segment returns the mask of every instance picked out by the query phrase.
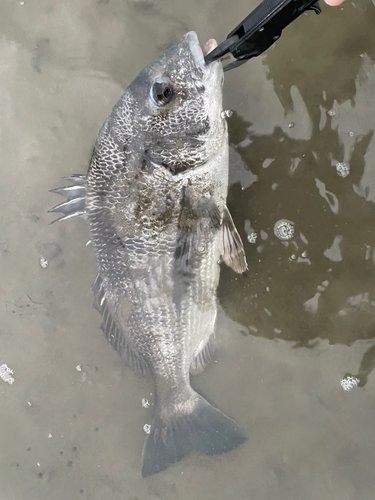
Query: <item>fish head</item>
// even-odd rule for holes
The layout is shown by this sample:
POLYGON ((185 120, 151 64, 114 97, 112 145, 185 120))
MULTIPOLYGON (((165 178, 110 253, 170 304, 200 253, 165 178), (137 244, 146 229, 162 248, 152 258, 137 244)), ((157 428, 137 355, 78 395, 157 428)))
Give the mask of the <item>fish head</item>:
POLYGON ((168 168, 173 175, 206 163, 222 143, 226 141, 226 125, 222 115, 222 98, 223 70, 220 60, 207 65, 204 59, 205 54, 217 46, 216 40, 209 40, 202 51, 196 32, 189 32, 178 42, 145 68, 128 87, 122 99, 118 104, 113 123, 118 136, 125 135, 131 137, 132 149, 142 153, 147 161, 153 165, 161 165, 168 168))

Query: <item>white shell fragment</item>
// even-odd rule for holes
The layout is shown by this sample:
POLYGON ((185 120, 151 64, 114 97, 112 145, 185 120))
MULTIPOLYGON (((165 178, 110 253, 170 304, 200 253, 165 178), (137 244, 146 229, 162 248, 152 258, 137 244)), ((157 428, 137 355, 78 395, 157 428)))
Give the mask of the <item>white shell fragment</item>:
POLYGON ((342 163, 338 162, 337 164, 336 162, 336 168, 337 174, 343 178, 347 177, 348 176, 350 172, 350 168, 348 164, 346 163, 342 163))
POLYGON ((142 407, 145 408, 149 408, 150 404, 148 400, 144 398, 141 401, 142 407))
POLYGON ((342 387, 344 391, 349 391, 358 385, 359 381, 359 379, 355 377, 351 376, 348 376, 341 380, 341 387, 342 387))
POLYGON ((282 219, 278 221, 277 221, 274 226, 274 235, 281 240, 289 240, 293 237, 294 233, 294 222, 290 221, 286 219, 282 219))
POLYGON ((46 268, 47 268, 49 263, 47 259, 43 258, 40 258, 40 266, 45 269, 46 268))
POLYGON ((149 424, 145 424, 143 427, 143 429, 146 434, 150 434, 151 430, 151 425, 149 424))
POLYGON ((4 379, 3 380, 11 385, 14 381, 14 378, 12 377, 13 373, 13 369, 12 371, 6 364, 4 364, 0 366, 0 378, 4 379))
POLYGON ((77 365, 76 368, 77 371, 81 372, 82 370, 82 369, 81 365, 77 365))
POLYGON ((328 115, 332 117, 336 115, 335 111, 332 109, 330 109, 327 113, 328 115))

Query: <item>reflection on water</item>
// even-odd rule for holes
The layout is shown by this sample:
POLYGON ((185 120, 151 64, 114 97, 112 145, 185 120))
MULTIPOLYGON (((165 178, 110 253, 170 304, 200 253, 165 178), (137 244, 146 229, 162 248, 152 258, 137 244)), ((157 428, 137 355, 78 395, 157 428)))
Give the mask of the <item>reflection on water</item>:
MULTIPOLYGON (((372 267, 373 240, 372 221, 375 214, 370 200, 373 187, 372 176, 375 153, 373 136, 375 104, 373 55, 368 44, 370 35, 363 30, 363 15, 373 23, 375 19, 373 6, 369 4, 359 16, 357 7, 346 5, 352 16, 340 16, 341 29, 336 38, 334 10, 325 11, 319 29, 326 30, 328 36, 315 36, 313 48, 304 38, 310 20, 306 18, 291 27, 291 31, 264 58, 267 79, 272 81, 275 93, 284 110, 282 117, 277 110, 271 133, 259 133, 256 124, 236 115, 230 120, 232 147, 257 178, 257 182, 243 191, 238 183, 232 186, 229 196, 239 219, 248 220, 255 232, 264 231, 268 238, 247 250, 254 256, 249 258, 257 283, 250 279, 237 283, 224 269, 221 285, 221 302, 231 316, 242 323, 255 325, 259 335, 274 338, 276 329, 283 332, 277 336, 304 344, 317 337, 348 344, 359 338, 372 338, 374 313, 371 298, 374 294, 372 267), (294 221, 295 234, 292 241, 283 244, 274 237, 273 226, 281 217, 294 221), (361 293, 367 293, 367 307, 355 305, 343 316, 347 301, 361 293), (328 44, 332 44, 332 52, 323 57, 313 55, 326 53, 328 44), (227 294, 227 279, 232 290, 227 294), (353 33, 362 33, 353 41, 353 33), (268 284, 271 292, 263 293, 268 284), (272 315, 264 314, 264 309, 271 311, 272 315), (251 288, 253 293, 244 293, 251 288)), ((263 104, 269 114, 274 110, 263 104)))
POLYGON ((60 177, 85 172, 98 129, 117 97, 146 64, 190 29, 196 29, 202 42, 213 36, 221 40, 257 3, 240 0, 235 4, 221 1, 180 3, 130 0, 69 0, 59 4, 46 0, 2 3, 0 50, 0 144, 2 213, 0 239, 1 261, 1 299, 0 365, 12 368, 13 384, 0 380, 2 403, 0 410, 0 443, 7 452, 0 457, 0 481, 4 498, 33 500, 77 498, 100 499, 251 498, 255 499, 373 499, 375 353, 375 208, 375 86, 374 41, 375 8, 372 2, 346 2, 342 8, 324 8, 321 17, 309 13, 300 18, 265 55, 226 75, 224 107, 235 111, 229 119, 231 169, 228 205, 245 244, 249 269, 247 276, 237 276, 224 266, 219 288, 220 316, 218 324, 219 348, 215 360, 202 375, 193 378, 193 386, 245 428, 249 438, 246 444, 229 455, 211 458, 193 455, 162 474, 146 480, 140 480, 140 454, 153 406, 152 383, 135 377, 108 346, 99 329, 100 318, 92 308, 91 284, 97 271, 83 220, 52 226, 46 211, 54 203, 47 190, 56 186, 60 177), (274 225, 283 219, 294 225, 292 239, 279 239, 274 225), (351 376, 359 383, 346 392, 339 383, 351 376))

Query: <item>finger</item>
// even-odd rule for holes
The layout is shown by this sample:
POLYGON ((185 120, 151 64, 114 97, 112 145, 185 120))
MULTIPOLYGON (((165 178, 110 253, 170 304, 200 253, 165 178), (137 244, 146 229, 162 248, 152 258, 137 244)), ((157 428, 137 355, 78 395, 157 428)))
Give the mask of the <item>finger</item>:
POLYGON ((343 3, 346 0, 325 0, 326 3, 331 6, 337 6, 343 3))

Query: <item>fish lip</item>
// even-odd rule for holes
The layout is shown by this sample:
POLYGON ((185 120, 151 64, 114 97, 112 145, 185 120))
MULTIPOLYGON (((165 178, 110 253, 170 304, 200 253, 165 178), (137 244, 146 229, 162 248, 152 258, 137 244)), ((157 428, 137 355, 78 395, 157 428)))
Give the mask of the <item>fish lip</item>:
POLYGON ((191 53, 197 66, 199 66, 201 69, 206 70, 208 66, 207 65, 205 61, 202 49, 199 42, 197 34, 193 31, 189 32, 185 35, 188 41, 191 53))
POLYGON ((216 40, 210 39, 205 45, 203 51, 197 35, 193 30, 185 35, 188 40, 189 45, 191 53, 197 66, 199 66, 202 70, 206 71, 209 67, 205 61, 205 55, 204 51, 206 50, 212 51, 217 45, 216 40))

